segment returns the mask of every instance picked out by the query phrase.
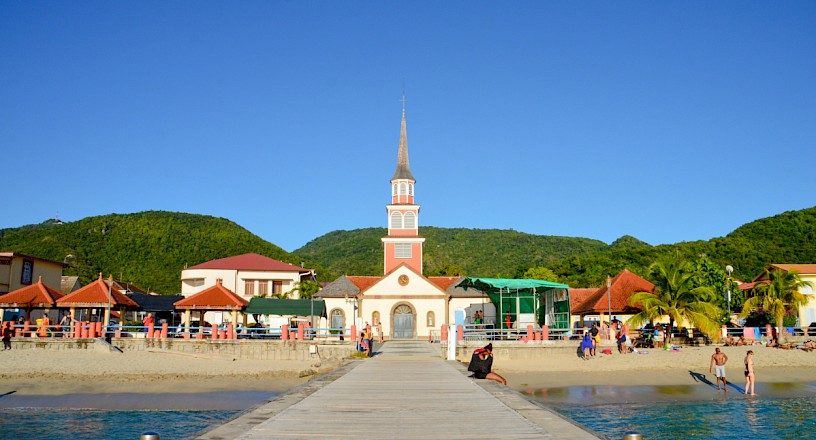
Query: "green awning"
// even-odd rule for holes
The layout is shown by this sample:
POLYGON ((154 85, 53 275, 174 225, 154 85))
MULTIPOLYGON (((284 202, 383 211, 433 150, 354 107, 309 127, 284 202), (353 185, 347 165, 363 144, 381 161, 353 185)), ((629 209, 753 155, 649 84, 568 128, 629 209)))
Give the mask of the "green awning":
POLYGON ((569 310, 569 285, 542 280, 526 279, 485 278, 466 277, 457 286, 466 289, 471 288, 479 290, 485 293, 496 307, 499 323, 504 329, 505 325, 502 318, 509 313, 514 321, 521 314, 535 313, 540 324, 545 322, 547 314, 551 314, 550 322, 559 328, 568 326, 569 310))
POLYGON ((312 301, 308 300, 275 299, 271 298, 252 298, 249 303, 245 311, 246 314, 272 315, 291 316, 311 316, 312 312, 316 316, 326 317, 325 301, 321 299, 312 301))
POLYGON ((548 281, 531 279, 516 279, 494 278, 483 278, 467 277, 458 284, 459 287, 468 288, 474 288, 486 292, 497 291, 500 289, 514 291, 542 291, 550 289, 568 289, 568 285, 548 281))

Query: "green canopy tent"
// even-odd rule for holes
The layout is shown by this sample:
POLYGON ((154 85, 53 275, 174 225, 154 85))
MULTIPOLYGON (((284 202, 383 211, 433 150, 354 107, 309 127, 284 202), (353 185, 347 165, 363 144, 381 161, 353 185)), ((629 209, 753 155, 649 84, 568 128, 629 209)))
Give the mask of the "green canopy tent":
POLYGON ((251 298, 246 308, 245 314, 273 315, 288 316, 311 316, 326 317, 326 312, 325 301, 321 299, 317 300, 280 299, 268 298, 251 298))
POLYGON ((457 286, 466 289, 471 288, 479 290, 485 293, 496 307, 498 320, 501 328, 506 328, 502 317, 508 314, 512 315, 514 323, 518 321, 520 315, 534 315, 538 325, 547 325, 555 329, 569 328, 569 320, 570 314, 568 285, 542 280, 522 279, 486 278, 465 277, 457 286))

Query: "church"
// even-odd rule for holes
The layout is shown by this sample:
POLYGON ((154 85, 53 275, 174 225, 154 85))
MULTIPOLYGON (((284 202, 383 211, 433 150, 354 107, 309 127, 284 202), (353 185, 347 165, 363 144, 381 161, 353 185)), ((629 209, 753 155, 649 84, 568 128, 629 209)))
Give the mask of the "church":
POLYGON ((322 289, 317 295, 325 300, 330 328, 341 328, 356 325, 359 331, 367 323, 374 325, 381 322, 383 335, 389 339, 426 339, 443 325, 455 322, 454 314, 458 310, 470 317, 477 310, 482 311, 485 317, 495 317, 495 308, 483 293, 474 289, 464 289, 456 286, 462 277, 423 276, 423 248, 425 239, 418 234, 420 206, 416 203, 415 182, 409 163, 405 110, 403 106, 396 170, 390 182, 390 203, 386 205, 388 230, 387 236, 381 239, 383 247, 383 276, 342 276, 322 289))

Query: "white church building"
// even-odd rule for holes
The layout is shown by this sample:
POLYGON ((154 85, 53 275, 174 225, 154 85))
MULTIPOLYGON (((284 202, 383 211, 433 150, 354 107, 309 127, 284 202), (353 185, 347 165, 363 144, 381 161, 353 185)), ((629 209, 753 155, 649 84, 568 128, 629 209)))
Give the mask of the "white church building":
POLYGON ((356 324, 359 332, 366 323, 372 324, 381 323, 383 333, 387 339, 427 339, 432 332, 437 332, 442 325, 456 322, 455 316, 458 309, 460 316, 472 316, 476 310, 482 310, 486 318, 495 318, 495 308, 481 291, 454 287, 461 277, 425 277, 422 270, 424 238, 418 235, 420 205, 415 202, 415 180, 409 167, 405 111, 403 107, 396 171, 390 182, 391 198, 387 208, 388 236, 382 237, 384 276, 342 276, 322 289, 317 295, 325 300, 330 328, 349 327, 356 324))

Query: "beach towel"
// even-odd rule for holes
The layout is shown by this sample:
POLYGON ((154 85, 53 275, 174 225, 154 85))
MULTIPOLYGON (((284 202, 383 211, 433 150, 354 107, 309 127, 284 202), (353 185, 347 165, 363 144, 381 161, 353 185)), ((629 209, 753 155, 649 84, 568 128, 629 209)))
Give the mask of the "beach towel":
POLYGON ((753 339, 760 340, 761 338, 761 329, 758 327, 754 327, 754 334, 755 338, 753 339))

